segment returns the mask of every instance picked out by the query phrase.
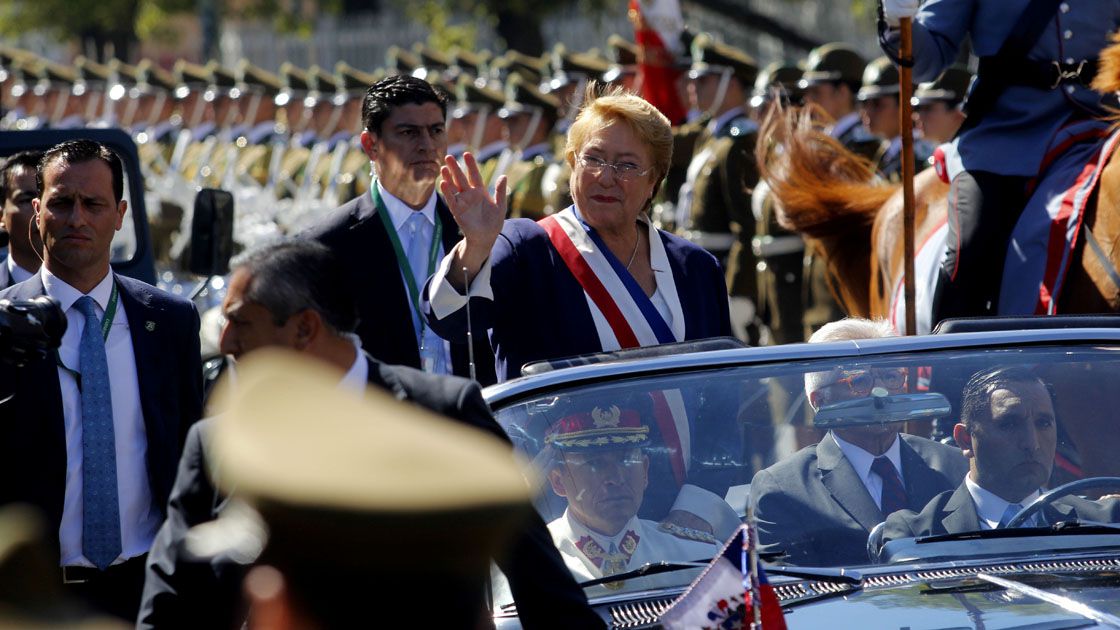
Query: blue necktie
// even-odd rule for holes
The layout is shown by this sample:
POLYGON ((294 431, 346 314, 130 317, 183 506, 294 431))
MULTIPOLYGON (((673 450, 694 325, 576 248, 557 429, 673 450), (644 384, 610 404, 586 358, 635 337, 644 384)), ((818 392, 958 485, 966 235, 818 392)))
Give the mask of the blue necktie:
MULTIPOLYGON (((418 289, 422 290, 428 274, 428 261, 431 243, 431 231, 426 217, 420 211, 413 211, 404 225, 404 231, 408 239, 406 254, 418 289)), ((419 313, 413 313, 414 332, 419 338, 420 330, 419 313)))
MULTIPOLYGON (((1005 510, 996 528, 999 529, 1005 528, 1014 516, 1020 512, 1024 507, 1020 504, 1009 504, 1005 510)), ((1028 521, 1023 523, 1022 525, 1027 525, 1031 522, 1029 518, 1028 521)))
POLYGON ((121 553, 121 539, 112 404, 106 350, 94 301, 90 296, 83 296, 74 304, 86 319, 80 343, 79 369, 81 377, 82 439, 83 465, 83 554, 95 565, 104 571, 121 553))

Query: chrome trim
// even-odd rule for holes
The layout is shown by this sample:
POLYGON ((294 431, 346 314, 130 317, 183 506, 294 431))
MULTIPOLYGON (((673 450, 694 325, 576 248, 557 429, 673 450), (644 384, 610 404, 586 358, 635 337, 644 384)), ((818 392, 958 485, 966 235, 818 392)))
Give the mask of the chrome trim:
POLYGON ((806 360, 849 359, 854 357, 877 356, 905 352, 918 352, 951 349, 972 349, 1065 343, 1084 345, 1096 343, 1120 343, 1120 329, 1106 328, 1063 328, 1065 329, 990 331, 872 339, 814 344, 805 343, 681 354, 663 357, 636 359, 570 367, 508 381, 487 387, 483 392, 490 406, 498 406, 508 401, 525 397, 541 391, 604 380, 689 370, 758 365, 769 363, 806 360))
POLYGON ((1026 585, 1020 582, 984 573, 977 573, 977 578, 1005 588, 1059 607, 1071 613, 1082 616, 1097 623, 1106 625, 1116 628, 1120 628, 1120 618, 1064 596, 1026 585))

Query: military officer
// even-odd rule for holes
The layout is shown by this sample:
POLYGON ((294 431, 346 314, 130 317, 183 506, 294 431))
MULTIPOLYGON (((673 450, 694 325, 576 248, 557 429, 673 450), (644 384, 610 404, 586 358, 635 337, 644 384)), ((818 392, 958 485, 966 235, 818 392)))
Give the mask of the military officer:
POLYGON ((933 81, 919 84, 911 100, 914 110, 918 117, 920 130, 925 139, 935 145, 951 142, 967 118, 962 107, 973 77, 965 65, 952 65, 933 81))
MULTIPOLYGON (((547 469, 547 480, 552 492, 568 501, 565 511, 548 525, 554 541, 570 570, 580 580, 590 580, 625 572, 649 562, 707 560, 719 551, 714 538, 680 528, 681 537, 661 528, 656 522, 638 517, 649 480, 650 459, 643 450, 650 445, 650 427, 644 423, 637 410, 616 404, 601 404, 561 418, 548 429, 545 436, 547 469)), ((642 579, 643 586, 655 586, 657 578, 642 579)), ((621 583, 611 583, 614 588, 622 587, 621 583)))
POLYGON ((370 180, 370 163, 358 140, 362 126, 362 100, 369 87, 384 77, 384 71, 378 70, 371 74, 352 67, 344 62, 339 62, 335 67, 342 91, 334 96, 335 105, 341 100, 343 111, 338 130, 331 141, 334 145, 334 151, 343 151, 339 147, 345 144, 346 149, 337 168, 337 172, 333 172, 328 182, 325 201, 340 205, 368 191, 370 180))
POLYGON ((45 126, 52 128, 83 128, 85 123, 83 116, 86 104, 84 92, 75 95, 73 88, 76 78, 76 72, 70 67, 44 59, 35 65, 38 80, 33 89, 33 93, 43 104, 42 116, 45 126))
MULTIPOLYGON (((864 72, 862 85, 857 95, 860 105, 860 115, 864 129, 882 140, 875 161, 879 173, 889 181, 900 181, 902 166, 902 147, 899 97, 900 93, 899 72, 893 62, 886 57, 880 57, 869 63, 864 72)), ((914 138, 914 159, 917 172, 929 165, 935 147, 920 138, 914 138)))
POLYGON ((551 76, 541 83, 540 88, 542 92, 552 95, 558 102, 556 133, 562 137, 566 136, 567 130, 581 106, 586 85, 591 81, 600 77, 609 69, 609 62, 597 54, 570 52, 561 44, 557 44, 553 49, 550 59, 551 76))
POLYGON ((36 59, 30 55, 14 55, 1 61, 3 65, 4 80, 2 86, 6 89, 9 100, 5 106, 6 110, 0 122, 0 129, 29 130, 38 128, 44 123, 42 100, 34 96, 33 85, 37 80, 37 75, 34 71, 37 63, 36 59))
MULTIPOLYGON (((463 147, 457 157, 467 150, 472 151, 482 170, 492 170, 501 151, 508 146, 503 136, 503 123, 498 113, 505 103, 505 98, 503 93, 490 87, 484 80, 472 78, 464 74, 459 77, 456 88, 457 105, 451 113, 452 127, 461 130, 463 147)), ((456 155, 449 145, 449 154, 456 155)))
POLYGON ((709 251, 727 267, 730 251, 737 241, 742 241, 727 281, 731 296, 732 330, 741 338, 757 343, 758 339, 754 302, 757 295, 755 260, 748 244, 756 232, 748 192, 759 180, 753 155, 759 125, 749 117, 746 108, 749 91, 757 78, 758 68, 751 56, 704 35, 694 38, 692 49, 693 64, 689 74, 689 94, 693 106, 711 114, 711 119, 705 126, 687 170, 686 180, 680 191, 677 207, 677 227, 685 237, 709 251))
POLYGON ((629 41, 617 34, 612 34, 608 39, 607 45, 611 63, 606 72, 602 73, 601 80, 607 84, 616 84, 628 90, 633 91, 637 74, 637 60, 638 46, 634 43, 629 41))
POLYGON ((543 219, 545 201, 541 184, 545 170, 554 160, 552 138, 552 131, 556 124, 559 110, 559 101, 551 95, 543 93, 536 87, 515 76, 507 80, 505 104, 498 112, 498 117, 504 122, 505 137, 510 146, 500 158, 493 177, 497 177, 504 173, 508 180, 510 217, 543 219), (503 168, 505 159, 509 159, 509 167, 503 168))

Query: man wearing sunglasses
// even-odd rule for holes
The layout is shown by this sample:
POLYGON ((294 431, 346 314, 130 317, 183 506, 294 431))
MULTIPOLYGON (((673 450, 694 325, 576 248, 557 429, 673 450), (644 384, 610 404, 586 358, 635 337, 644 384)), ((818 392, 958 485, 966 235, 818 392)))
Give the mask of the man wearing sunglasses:
MULTIPOLYGON (((806 448, 755 475, 751 485, 752 502, 758 521, 758 536, 762 551, 784 551, 793 564, 827 566, 867 564, 866 542, 871 529, 896 510, 918 509, 939 493, 957 487, 969 468, 959 450, 924 438, 899 433, 896 425, 871 425, 831 430, 819 443, 806 448)), ((816 410, 828 405, 864 397, 901 394, 907 391, 907 368, 865 366, 805 374, 805 389, 810 405, 816 410)), ((887 322, 852 318, 826 324, 809 339, 810 343, 896 336, 887 322)))

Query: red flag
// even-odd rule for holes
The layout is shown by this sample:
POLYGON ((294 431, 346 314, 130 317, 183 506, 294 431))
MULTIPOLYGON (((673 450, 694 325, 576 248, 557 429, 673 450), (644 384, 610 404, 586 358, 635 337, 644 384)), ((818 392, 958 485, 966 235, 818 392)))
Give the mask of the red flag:
POLYGON ((677 66, 677 50, 680 46, 679 37, 683 27, 683 21, 677 0, 629 0, 629 17, 635 28, 635 40, 638 47, 638 70, 636 84, 639 94, 656 107, 674 124, 682 123, 686 116, 686 110, 677 87, 682 71, 677 66))

